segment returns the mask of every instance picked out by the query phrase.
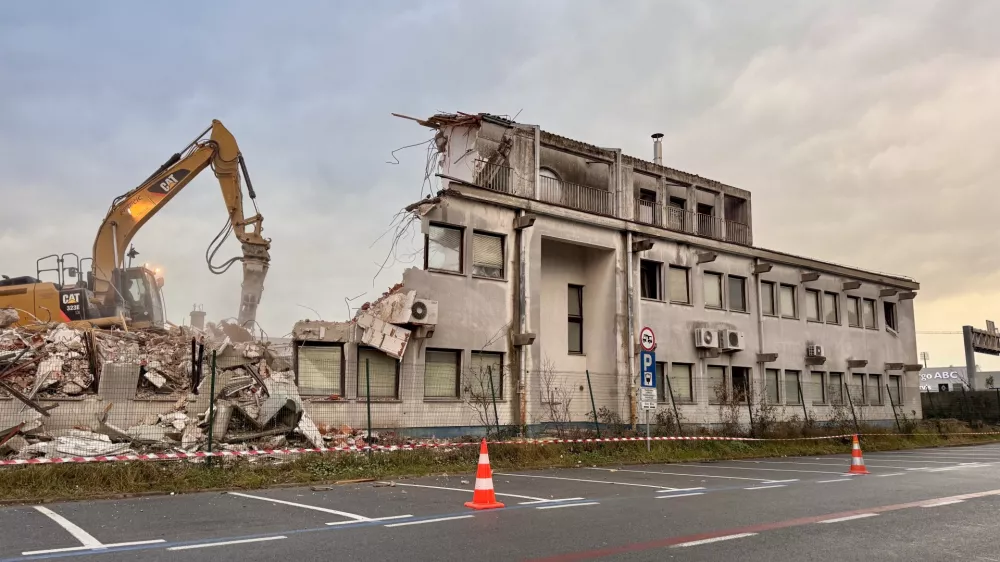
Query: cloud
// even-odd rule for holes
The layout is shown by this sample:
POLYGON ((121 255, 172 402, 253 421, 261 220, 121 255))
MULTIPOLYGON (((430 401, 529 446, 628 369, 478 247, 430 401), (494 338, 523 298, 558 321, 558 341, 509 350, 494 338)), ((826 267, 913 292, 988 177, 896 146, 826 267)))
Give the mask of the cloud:
MULTIPOLYGON (((250 168, 274 256, 258 318, 268 333, 280 335, 313 307, 330 319, 346 315, 343 298, 365 292, 372 299, 398 278, 406 263, 393 262, 373 284, 372 279, 391 245, 386 237, 373 245, 400 208, 421 196, 425 152, 419 146, 399 153, 400 165, 386 165, 391 150, 430 138, 429 131, 388 114, 426 115, 441 110, 505 112, 548 130, 646 158, 651 151, 648 134, 663 131, 667 164, 753 191, 755 242, 768 247, 918 278, 918 328, 946 331, 989 314, 1000 265, 992 240, 1000 112, 1000 40, 990 24, 1000 16, 1000 5, 987 1, 807 2, 584 2, 382 2, 374 4, 299 3, 295 8, 263 2, 172 3, 170 7, 62 2, 45 11, 27 2, 0 7, 0 187, 8 202, 0 207, 0 265, 5 274, 31 274, 36 257, 65 250, 89 255, 93 235, 111 200, 134 186, 217 117, 235 132, 250 168)), ((206 172, 149 223, 134 241, 142 256, 165 267, 170 318, 178 322, 194 303, 203 303, 212 318, 236 314, 239 272, 214 277, 204 265, 204 249, 226 219, 218 189, 206 172)), ((948 357, 962 358, 959 346, 949 346, 948 357)), ((219 256, 239 253, 231 241, 219 256)))

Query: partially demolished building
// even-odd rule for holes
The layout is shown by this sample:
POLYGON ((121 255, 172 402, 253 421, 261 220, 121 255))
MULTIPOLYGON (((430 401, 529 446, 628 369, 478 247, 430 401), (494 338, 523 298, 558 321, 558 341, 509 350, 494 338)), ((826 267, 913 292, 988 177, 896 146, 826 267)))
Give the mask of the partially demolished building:
POLYGON ((365 416, 365 410, 345 406, 363 398, 375 364, 381 417, 394 427, 443 429, 480 425, 487 423, 522 425, 600 420, 609 424, 637 419, 639 331, 648 326, 655 334, 657 414, 677 414, 685 423, 714 424, 733 414, 743 421, 762 404, 777 418, 836 419, 847 409, 867 421, 892 420, 896 412, 920 416, 913 303, 919 285, 912 279, 853 268, 753 246, 750 192, 662 165, 657 135, 651 162, 487 114, 449 114, 414 120, 435 131, 439 158, 440 192, 407 208, 419 221, 424 241, 423 267, 405 270, 403 281, 349 323, 300 322, 295 330, 298 382, 330 398, 309 404, 318 419, 365 416))

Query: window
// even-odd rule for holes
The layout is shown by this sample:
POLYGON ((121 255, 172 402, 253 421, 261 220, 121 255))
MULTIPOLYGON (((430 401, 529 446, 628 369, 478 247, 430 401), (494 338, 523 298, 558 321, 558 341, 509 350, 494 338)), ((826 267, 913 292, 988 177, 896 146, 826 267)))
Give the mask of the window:
POLYGON ((828 394, 831 404, 844 404, 844 396, 843 377, 842 373, 829 373, 828 378, 828 394))
POLYGON ((669 393, 667 387, 667 383, 665 380, 666 366, 666 362, 657 362, 655 365, 655 374, 656 378, 655 382, 657 387, 657 395, 658 401, 662 402, 669 401, 669 393))
POLYGON ((685 304, 690 304, 691 301, 688 280, 688 269, 676 266, 669 266, 668 275, 668 284, 669 298, 671 302, 685 304))
POLYGON ((673 394, 674 400, 678 402, 693 402, 692 381, 692 372, 693 366, 690 364, 672 363, 670 368, 669 379, 670 388, 673 394))
POLYGON ((640 286, 641 298, 645 299, 662 300, 661 288, 662 286, 662 263, 648 260, 640 260, 640 286))
POLYGON ((497 400, 504 399, 504 393, 503 354, 490 352, 472 352, 469 369, 471 392, 476 396, 491 397, 495 394, 497 400))
POLYGON ((476 276, 498 279, 504 279, 505 250, 504 237, 500 235, 478 232, 473 232, 472 274, 476 276))
POLYGON ((463 229, 458 227, 431 224, 425 239, 425 250, 424 254, 425 264, 425 269, 445 271, 458 273, 462 273, 462 261, 463 253, 462 249, 463 229))
POLYGON ((782 317, 796 319, 798 318, 797 311, 797 302, 795 292, 796 287, 791 285, 786 285, 782 284, 780 287, 780 313, 782 317))
POLYGON ((848 325, 854 327, 861 327, 860 316, 860 301, 859 297, 849 296, 847 297, 848 311, 848 325))
POLYGON ((780 402, 779 392, 780 380, 780 371, 777 369, 765 369, 765 387, 767 400, 769 404, 779 404, 780 402))
POLYGON ((826 323, 840 325, 839 296, 837 293, 825 292, 823 296, 823 309, 826 323))
POLYGON ((760 285, 761 289, 761 298, 762 314, 772 316, 777 315, 776 304, 775 285, 773 282, 765 281, 761 281, 760 285))
POLYGON ((745 402, 750 394, 750 368, 746 367, 732 367, 732 396, 741 402, 745 402))
POLYGON ((806 320, 817 322, 821 321, 820 310, 820 295, 819 291, 812 289, 805 289, 806 301, 806 320))
POLYGON ((725 380, 726 367, 718 366, 707 366, 707 383, 709 396, 712 397, 712 401, 717 402, 721 400, 726 395, 725 380))
POLYGON ((574 354, 583 354, 583 302, 582 297, 583 287, 576 285, 568 285, 568 352, 574 354))
POLYGON ((856 373, 852 375, 852 382, 849 389, 852 401, 856 404, 866 404, 865 381, 865 375, 862 373, 856 373))
POLYGON ((888 379, 889 381, 889 397, 893 404, 897 406, 901 404, 901 376, 897 375, 889 375, 888 379))
POLYGON ((747 312, 746 289, 746 279, 741 277, 732 276, 728 276, 728 298, 729 310, 740 312, 747 312))
POLYGON ((898 331, 898 328, 896 312, 896 302, 884 301, 884 318, 886 327, 894 331, 898 331))
POLYGON ((813 404, 824 404, 825 400, 824 373, 823 372, 811 372, 811 381, 809 387, 809 391, 808 395, 810 400, 813 404))
POLYGON ((705 306, 707 308, 723 308, 722 283, 722 274, 711 272, 705 272, 703 277, 705 306))
POLYGON ((875 301, 871 299, 863 299, 863 307, 862 307, 864 327, 870 329, 877 329, 877 324, 875 308, 875 301))
POLYGON ((869 399, 869 404, 874 405, 882 405, 883 403, 882 396, 881 375, 877 374, 869 374, 869 393, 868 391, 869 399))
POLYGON ((297 358, 297 383, 301 394, 318 395, 336 395, 343 398, 343 347, 339 345, 303 345, 296 348, 297 358))
POLYGON ((786 370, 784 375, 785 395, 785 403, 791 405, 797 405, 801 404, 801 397, 799 385, 800 377, 800 371, 794 371, 786 370))
POLYGON ((427 350, 425 356, 424 391, 424 398, 457 398, 459 394, 460 352, 444 350, 427 350))
POLYGON ((398 389, 399 362, 381 351, 373 348, 358 348, 357 374, 357 397, 364 399, 367 395, 366 388, 370 385, 372 399, 396 398, 398 389))

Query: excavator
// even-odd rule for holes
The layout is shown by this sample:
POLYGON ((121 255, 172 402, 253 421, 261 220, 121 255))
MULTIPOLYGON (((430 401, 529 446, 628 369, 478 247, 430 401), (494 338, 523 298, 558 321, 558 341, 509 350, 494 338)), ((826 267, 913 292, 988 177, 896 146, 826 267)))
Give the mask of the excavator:
POLYGON ((125 267, 126 249, 140 228, 207 167, 211 167, 220 185, 228 214, 226 224, 206 250, 206 262, 213 273, 222 274, 236 261, 242 261, 243 275, 238 322, 240 326, 252 330, 270 259, 270 240, 261 236, 262 217, 256 206, 256 198, 244 160, 234 137, 219 120, 213 120, 212 124, 181 151, 174 154, 139 186, 114 199, 97 233, 91 258, 80 259, 76 254, 51 255, 37 260, 35 277, 26 276, 11 278, 4 275, 0 281, 0 308, 18 309, 20 325, 42 322, 64 322, 102 327, 125 324, 134 328, 164 327, 166 320, 162 291, 163 279, 158 270, 145 266, 125 267), (242 255, 218 265, 212 264, 215 254, 231 233, 242 245, 242 255), (248 218, 244 216, 241 174, 256 214, 248 218), (41 281, 42 273, 55 271, 58 279, 54 282, 41 281), (80 264, 89 260, 91 265, 84 279, 80 264), (53 259, 56 263, 56 268, 43 268, 42 264, 53 259))

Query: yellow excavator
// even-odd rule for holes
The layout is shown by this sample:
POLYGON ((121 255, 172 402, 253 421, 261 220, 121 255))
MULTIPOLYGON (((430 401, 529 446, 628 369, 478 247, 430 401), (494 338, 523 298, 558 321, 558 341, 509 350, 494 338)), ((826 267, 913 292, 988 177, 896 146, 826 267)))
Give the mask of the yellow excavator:
POLYGON ((99 229, 93 247, 93 257, 81 260, 76 254, 51 255, 37 260, 35 277, 28 276, 11 278, 4 275, 0 281, 0 308, 16 308, 19 313, 19 324, 54 322, 86 323, 95 326, 127 325, 135 328, 163 327, 166 321, 162 292, 163 278, 158 271, 145 266, 126 267, 124 259, 131 240, 142 226, 205 168, 210 165, 219 182, 228 213, 227 223, 209 246, 205 257, 212 273, 221 274, 237 261, 243 262, 243 276, 238 324, 252 330, 270 259, 270 240, 261 236, 262 217, 256 207, 255 195, 243 157, 233 136, 219 120, 213 120, 212 124, 183 150, 173 155, 142 184, 115 199, 99 229), (242 245, 242 255, 218 265, 212 263, 215 254, 232 232, 242 245), (241 175, 246 182, 247 192, 254 206, 255 216, 244 217, 241 175), (57 281, 41 281, 42 274, 56 272, 57 281), (91 265, 84 279, 80 264, 89 260, 91 265), (42 266, 54 260, 55 268, 42 266))

